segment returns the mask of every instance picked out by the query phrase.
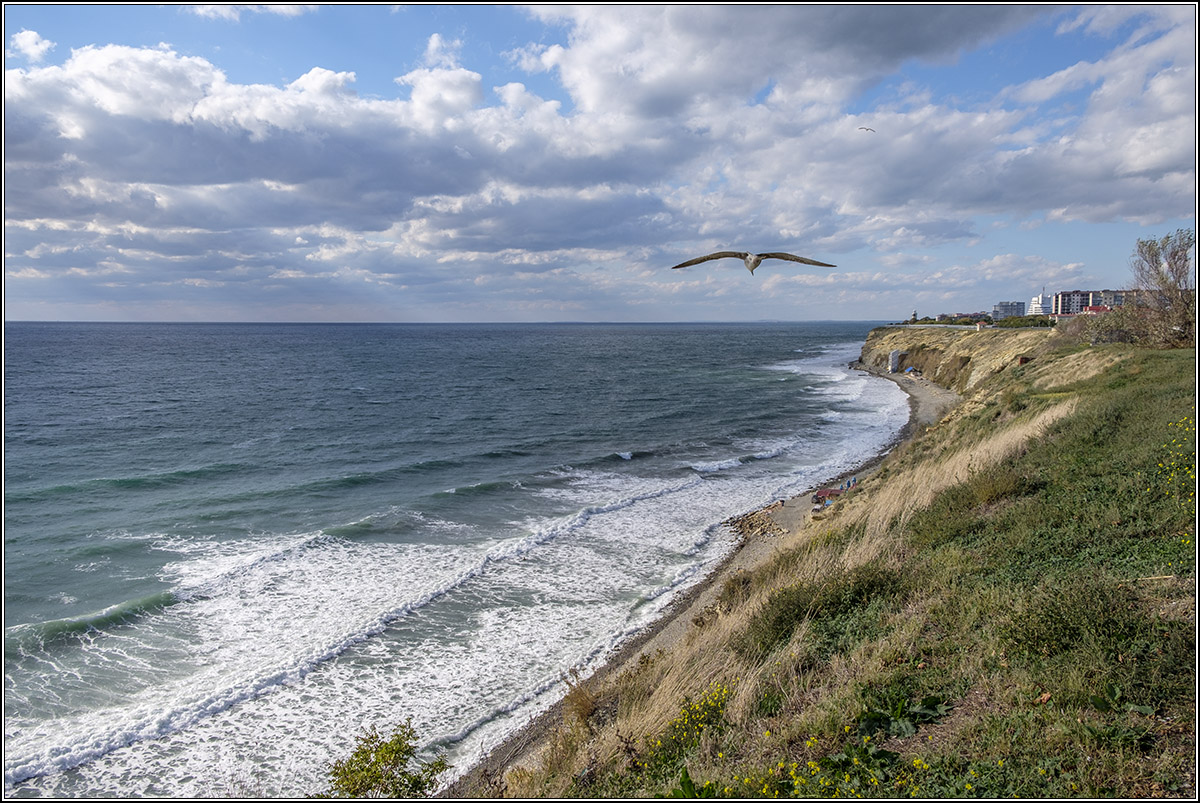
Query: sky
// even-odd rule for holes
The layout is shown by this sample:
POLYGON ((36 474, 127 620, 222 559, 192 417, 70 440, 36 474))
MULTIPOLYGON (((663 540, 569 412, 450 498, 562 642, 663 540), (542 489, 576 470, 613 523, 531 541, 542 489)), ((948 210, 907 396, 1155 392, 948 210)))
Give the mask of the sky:
POLYGON ((902 320, 912 315, 983 311, 1044 292, 1127 288, 1136 240, 1196 227, 1196 5, 636 5, 338 5, 4 5, 5 320, 407 322, 902 320), (734 258, 671 271, 678 262, 717 250, 785 251, 836 265, 833 269, 768 260, 752 275, 734 258))

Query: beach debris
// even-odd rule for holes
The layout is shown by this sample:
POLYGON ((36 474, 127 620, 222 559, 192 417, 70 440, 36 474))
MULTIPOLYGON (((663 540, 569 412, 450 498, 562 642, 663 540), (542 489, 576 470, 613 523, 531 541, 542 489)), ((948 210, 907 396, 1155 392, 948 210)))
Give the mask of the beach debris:
POLYGON ((813 495, 811 501, 816 507, 812 510, 814 512, 833 503, 840 496, 857 486, 858 481, 856 476, 844 482, 838 488, 826 488, 816 491, 813 495))
MULTIPOLYGON (((755 537, 785 535, 788 531, 777 522, 772 513, 785 507, 787 500, 780 499, 761 509, 727 519, 721 523, 730 527, 744 539, 755 537)), ((838 488, 827 488, 816 491, 812 497, 813 506, 811 513, 818 513, 839 497, 857 486, 858 482, 857 476, 853 476, 842 482, 838 488)))
POLYGON ((671 268, 678 269, 698 264, 707 261, 725 258, 738 258, 743 260, 747 269, 753 274, 755 269, 766 259, 776 259, 790 261, 822 267, 836 267, 836 265, 820 262, 812 259, 783 252, 771 252, 756 254, 747 252, 719 251, 683 262, 671 268))
POLYGON ((753 537, 774 536, 784 535, 786 531, 772 518, 771 511, 778 508, 782 503, 778 502, 769 507, 727 519, 723 523, 736 531, 743 540, 753 537))

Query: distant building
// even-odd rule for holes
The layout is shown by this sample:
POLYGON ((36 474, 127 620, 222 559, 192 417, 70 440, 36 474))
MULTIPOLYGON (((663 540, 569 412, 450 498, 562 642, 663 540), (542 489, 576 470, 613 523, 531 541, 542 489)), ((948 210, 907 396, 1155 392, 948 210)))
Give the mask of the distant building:
POLYGON ((1032 316, 1039 315, 1050 315, 1053 311, 1053 301, 1052 296, 1045 294, 1043 289, 1043 293, 1035 296, 1031 300, 1029 305, 1027 314, 1032 316))
POLYGON ((1090 305, 1090 291, 1076 291, 1060 292, 1053 295, 1052 314, 1059 315, 1075 315, 1080 313, 1084 307, 1090 305))
POLYGON ((1097 307, 1102 306, 1110 308, 1121 306, 1125 304, 1132 304, 1136 302, 1137 291, 1127 290, 1103 290, 1091 292, 1091 303, 1089 306, 1097 307))
POLYGON ((1060 315, 1073 315, 1080 314, 1090 307, 1106 307, 1110 309, 1132 303, 1136 303, 1137 291, 1129 290, 1106 290, 1083 291, 1079 290, 1056 293, 1053 297, 1051 314, 1060 315))
POLYGON ((993 306, 992 320, 999 320, 1010 317, 1021 317, 1025 315, 1025 302, 1013 301, 1011 302, 1000 302, 993 306))

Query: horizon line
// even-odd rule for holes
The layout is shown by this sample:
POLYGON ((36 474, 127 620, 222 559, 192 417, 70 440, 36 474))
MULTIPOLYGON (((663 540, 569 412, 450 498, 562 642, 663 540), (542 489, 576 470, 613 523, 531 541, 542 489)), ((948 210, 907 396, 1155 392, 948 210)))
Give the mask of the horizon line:
POLYGON ((669 325, 762 323, 769 324, 813 323, 874 323, 886 320, 872 318, 868 319, 759 319, 749 320, 727 319, 706 319, 671 321, 632 321, 610 320, 583 321, 569 320, 527 321, 452 321, 291 321, 245 320, 228 321, 128 320, 27 319, 6 319, 4 324, 92 324, 115 325, 320 325, 337 326, 368 325, 372 326, 435 325, 458 325, 467 326, 482 325, 669 325))

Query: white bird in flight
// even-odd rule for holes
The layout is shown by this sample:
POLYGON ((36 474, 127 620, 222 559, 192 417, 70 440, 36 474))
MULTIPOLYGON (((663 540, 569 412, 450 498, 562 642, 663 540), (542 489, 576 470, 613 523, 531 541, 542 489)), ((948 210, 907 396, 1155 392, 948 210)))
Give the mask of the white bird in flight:
POLYGON ((743 260, 747 269, 753 274, 755 269, 766 259, 777 259, 790 261, 822 267, 836 267, 836 265, 829 264, 783 252, 773 252, 757 254, 747 252, 721 251, 689 260, 672 267, 672 269, 678 269, 721 258, 738 258, 743 260))

